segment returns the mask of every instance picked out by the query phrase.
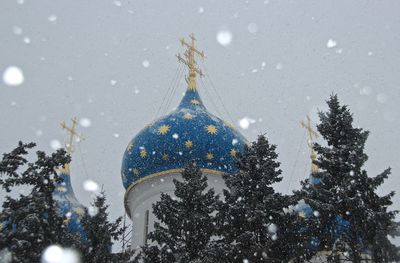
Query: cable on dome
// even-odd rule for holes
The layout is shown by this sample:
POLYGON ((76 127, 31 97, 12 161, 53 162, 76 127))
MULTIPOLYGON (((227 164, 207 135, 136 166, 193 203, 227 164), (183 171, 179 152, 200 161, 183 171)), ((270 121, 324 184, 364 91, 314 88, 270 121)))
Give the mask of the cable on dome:
POLYGON ((207 89, 205 84, 202 79, 201 77, 200 79, 201 85, 206 94, 207 98, 211 101, 211 103, 214 107, 218 115, 222 117, 222 115, 217 106, 212 97, 208 91, 208 89, 207 89))
MULTIPOLYGON (((226 107, 213 82, 209 74, 204 62, 202 60, 201 62, 205 72, 205 75, 209 81, 211 85, 211 86, 214 90, 219 100, 220 101, 223 108, 227 114, 229 119, 233 125, 235 123, 232 117, 226 107)), ((258 124, 256 120, 255 125, 256 129, 258 134, 261 134, 258 124)))
POLYGON ((81 158, 82 166, 87 180, 89 178, 85 163, 82 152, 80 145, 80 143, 77 143, 80 157, 81 158))
POLYGON ((233 125, 234 121, 232 117, 224 104, 221 97, 218 92, 209 74, 204 62, 202 60, 201 62, 205 72, 205 74, 210 83, 210 84, 217 96, 222 106, 226 113, 227 113, 228 117, 232 123, 233 125))
POLYGON ((181 82, 182 75, 184 70, 182 66, 180 70, 181 71, 179 71, 175 82, 172 88, 172 90, 170 94, 169 100, 167 102, 166 107, 166 111, 167 111, 171 104, 173 96, 174 95, 176 91, 179 86, 180 80, 181 82))
POLYGON ((180 77, 182 73, 183 69, 184 68, 180 66, 176 76, 174 79, 173 83, 172 83, 167 95, 166 102, 165 100, 164 108, 163 112, 167 112, 174 94, 177 86, 180 80, 180 77))
POLYGON ((166 92, 164 96, 163 97, 162 101, 157 110, 153 118, 153 120, 157 118, 163 105, 164 105, 165 101, 169 94, 171 88, 173 84, 174 83, 177 76, 178 72, 180 68, 180 66, 179 64, 175 71, 173 78, 171 80, 170 84, 169 84, 166 92))
POLYGON ((181 64, 179 64, 175 71, 174 75, 170 83, 161 103, 158 108, 153 118, 153 120, 157 118, 159 115, 161 109, 166 101, 166 98, 169 97, 170 92, 173 86, 176 81, 176 77, 177 78, 182 67, 181 64))
POLYGON ((296 158, 292 168, 292 170, 289 177, 289 183, 286 192, 287 195, 289 191, 291 186, 293 175, 295 171, 299 157, 301 149, 302 149, 302 145, 305 139, 306 135, 306 131, 304 131, 303 136, 301 138, 300 145, 299 143, 298 150, 296 156, 296 158))

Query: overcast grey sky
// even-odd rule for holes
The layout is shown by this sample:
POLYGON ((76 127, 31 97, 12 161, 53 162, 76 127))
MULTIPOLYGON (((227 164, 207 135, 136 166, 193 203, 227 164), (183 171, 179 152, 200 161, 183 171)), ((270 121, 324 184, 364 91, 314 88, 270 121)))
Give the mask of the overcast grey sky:
MULTIPOLYGON (((37 142, 37 149, 52 151, 49 143, 53 140, 65 141, 66 135, 58 124, 73 117, 90 119, 91 127, 78 127, 87 139, 81 144, 82 156, 78 150, 73 156, 72 181, 77 197, 83 204, 88 205, 92 197, 83 188, 83 182, 89 178, 104 186, 108 196, 112 217, 123 215, 123 199, 124 191, 120 178, 120 167, 124 150, 131 138, 153 119, 171 82, 178 64, 175 54, 183 51, 178 40, 194 31, 198 40, 198 47, 208 55, 205 64, 229 114, 224 109, 213 89, 208 84, 208 94, 201 89, 203 100, 210 111, 229 121, 233 120, 236 127, 250 140, 254 140, 257 134, 266 132, 271 141, 278 145, 279 159, 282 163, 284 180, 277 188, 285 193, 290 189, 299 187, 299 180, 307 177, 309 162, 305 134, 299 123, 309 112, 315 122, 317 108, 324 109, 326 100, 332 92, 337 92, 342 103, 348 104, 355 117, 355 124, 371 131, 366 150, 370 158, 366 168, 372 176, 391 165, 394 172, 381 191, 399 190, 400 172, 399 156, 400 100, 400 0, 375 1, 323 1, 319 0, 309 1, 237 1, 217 0, 197 1, 179 0, 173 1, 85 0, 81 1, 59 0, 0 0, 0 74, 9 66, 14 64, 23 70, 25 80, 23 85, 12 87, 0 80, 0 116, 1 122, 0 153, 12 150, 19 140, 37 142), (221 30, 231 32, 232 41, 226 47, 217 41, 216 36, 221 30), (244 131, 238 125, 238 121, 246 116, 257 121, 244 131)), ((170 108, 160 110, 164 115, 177 105, 186 86, 182 81, 173 96, 170 108)), ((395 198, 394 208, 400 209, 400 192, 395 198)))

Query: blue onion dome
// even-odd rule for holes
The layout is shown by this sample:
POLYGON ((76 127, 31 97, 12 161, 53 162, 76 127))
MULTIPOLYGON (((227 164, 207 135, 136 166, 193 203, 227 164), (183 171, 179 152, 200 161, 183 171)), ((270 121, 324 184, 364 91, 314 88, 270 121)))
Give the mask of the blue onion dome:
POLYGON ((80 222, 81 219, 84 214, 84 206, 81 204, 79 202, 75 196, 71 183, 69 164, 65 164, 64 167, 57 169, 57 173, 64 181, 55 184, 55 189, 53 193, 53 197, 58 207, 59 214, 66 217, 66 223, 68 223, 68 228, 71 234, 78 234, 82 239, 85 235, 84 230, 80 222))
POLYGON ((216 171, 223 173, 233 173, 237 171, 235 164, 235 158, 238 153, 242 151, 247 141, 239 132, 234 129, 232 125, 224 121, 207 111, 195 86, 188 85, 188 88, 177 109, 165 116, 160 118, 144 128, 129 143, 123 157, 121 173, 123 184, 126 189, 149 176, 159 173, 183 168, 191 161, 195 161, 200 168, 216 171))
MULTIPOLYGON (((297 214, 299 218, 306 221, 313 217, 319 217, 320 215, 319 211, 316 211, 308 204, 302 198, 295 206, 293 211, 297 214)), ((340 215, 336 215, 335 220, 332 226, 329 226, 332 234, 334 238, 340 238, 340 236, 345 235, 349 232, 350 222, 346 220, 340 215)), ((321 179, 315 175, 320 172, 319 167, 312 163, 312 170, 309 176, 308 180, 311 187, 317 187, 322 183, 321 179)), ((320 240, 316 237, 312 237, 309 245, 312 250, 317 250, 320 244, 320 240)), ((307 222, 302 230, 303 231, 308 231, 308 226, 307 222)), ((312 160, 316 160, 316 156, 311 155, 312 160)))

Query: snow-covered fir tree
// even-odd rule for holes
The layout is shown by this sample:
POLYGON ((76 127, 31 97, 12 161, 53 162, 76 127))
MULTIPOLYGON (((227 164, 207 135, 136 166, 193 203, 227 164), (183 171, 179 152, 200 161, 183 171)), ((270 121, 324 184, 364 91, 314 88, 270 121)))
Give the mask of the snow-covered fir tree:
POLYGON ((375 262, 389 262, 399 260, 398 253, 398 248, 391 244, 387 237, 396 225, 394 221, 397 211, 390 211, 389 207, 392 203, 394 192, 381 196, 377 194, 377 189, 387 178, 390 173, 390 168, 375 177, 369 177, 363 166, 369 157, 363 152, 369 132, 353 126, 353 117, 346 105, 340 105, 337 95, 332 95, 327 102, 329 108, 327 112, 320 112, 319 116, 321 123, 316 127, 328 145, 315 144, 314 148, 319 157, 315 162, 321 171, 313 175, 319 183, 314 184, 307 180, 303 183, 303 188, 296 194, 305 200, 318 215, 309 218, 306 234, 311 245, 318 246, 318 249, 328 251, 327 262, 341 262, 345 260, 353 262, 361 262, 363 258, 370 257, 375 262))
POLYGON ((96 196, 94 203, 90 210, 85 208, 85 212, 82 218, 72 223, 79 224, 79 231, 70 227, 72 218, 60 212, 59 199, 54 199, 56 187, 68 187, 63 183, 64 177, 60 176, 58 167, 65 167, 71 160, 63 148, 49 156, 39 150, 37 154, 37 160, 29 163, 27 159, 28 150, 34 147, 34 143, 25 144, 20 142, 16 148, 9 153, 5 153, 0 163, 0 186, 8 192, 13 192, 21 186, 30 193, 25 195, 21 194, 16 198, 8 195, 2 206, 2 210, 0 214, 0 246, 1 256, 9 255, 11 262, 39 262, 44 250, 51 245, 59 245, 69 248, 73 248, 80 252, 83 262, 126 262, 129 257, 129 253, 112 253, 113 240, 119 240, 124 230, 120 225, 122 218, 118 218, 112 223, 108 218, 108 206, 105 202, 106 198, 104 192, 96 196))
POLYGON ((81 225, 83 226, 85 233, 85 239, 82 243, 81 249, 83 262, 91 263, 104 262, 123 262, 129 258, 129 254, 119 253, 112 253, 112 249, 113 241, 118 241, 122 236, 125 230, 121 225, 122 217, 118 217, 113 223, 108 218, 109 214, 108 209, 109 206, 106 203, 106 196, 104 191, 95 197, 94 203, 92 205, 89 209, 85 209, 85 213, 81 221, 81 225))
POLYGON ((276 145, 270 144, 265 136, 261 135, 257 141, 246 147, 243 154, 239 156, 237 162, 240 172, 236 174, 223 176, 228 190, 224 190, 225 203, 221 205, 217 215, 220 240, 215 241, 216 255, 221 256, 215 262, 243 262, 247 260, 251 262, 279 262, 291 260, 294 250, 301 240, 296 240, 299 235, 290 235, 296 224, 294 215, 283 212, 289 205, 289 198, 275 191, 272 185, 282 180, 280 166, 277 160, 276 145))
POLYGON ((153 205, 154 214, 159 221, 154 224, 155 229, 149 235, 149 240, 153 242, 149 245, 144 247, 141 255, 143 262, 192 262, 198 260, 202 261, 206 247, 209 245, 212 236, 215 235, 215 221, 214 216, 219 198, 215 194, 213 189, 208 189, 207 177, 202 175, 200 168, 194 163, 190 163, 182 172, 183 181, 174 180, 175 187, 174 197, 163 193, 161 196, 161 200, 153 205))
POLYGON ((29 194, 25 195, 21 194, 16 198, 12 197, 8 195, 3 203, 0 218, 1 229, 0 234, 0 250, 8 250, 11 254, 12 262, 39 262, 43 250, 48 246, 52 244, 58 244, 66 246, 74 246, 77 239, 80 239, 69 232, 64 216, 59 215, 57 206, 53 197, 53 192, 56 184, 62 180, 55 171, 55 167, 63 166, 71 160, 64 150, 59 150, 49 156, 39 150, 37 153, 37 159, 33 162, 29 162, 26 158, 29 149, 33 148, 36 144, 32 143, 26 144, 19 142, 18 146, 9 153, 3 154, 3 158, 0 162, 0 184, 2 188, 9 192, 18 187, 28 187, 29 194))

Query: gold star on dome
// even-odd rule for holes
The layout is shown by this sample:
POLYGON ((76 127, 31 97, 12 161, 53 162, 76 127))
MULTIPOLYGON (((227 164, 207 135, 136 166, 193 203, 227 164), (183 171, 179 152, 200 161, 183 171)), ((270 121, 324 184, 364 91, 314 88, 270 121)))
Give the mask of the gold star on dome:
POLYGON ((216 135, 218 131, 218 129, 213 125, 207 125, 205 128, 208 134, 216 135))
POLYGON ((210 152, 206 154, 206 159, 208 160, 212 160, 214 157, 214 155, 210 152))
POLYGON ((167 154, 163 154, 162 156, 162 160, 166 161, 169 160, 169 155, 167 154))
POLYGON ((141 158, 145 158, 147 155, 147 151, 145 149, 141 149, 140 152, 140 156, 141 158))
MULTIPOLYGON (((64 220, 63 221, 64 224, 68 224, 70 220, 70 218, 67 218, 64 220)), ((1 230, 1 229, 0 228, 0 230, 1 230)))
POLYGON ((185 113, 183 117, 184 119, 189 120, 193 119, 195 117, 193 115, 189 113, 185 113))
POLYGON ((192 105, 200 105, 200 101, 196 100, 197 99, 192 99, 191 102, 192 105))
POLYGON ((130 142, 127 147, 126 150, 127 151, 132 151, 130 150, 134 147, 133 146, 132 142, 130 142))
POLYGON ((186 142, 185 140, 185 147, 189 149, 193 147, 193 142, 191 140, 187 140, 186 142))
POLYGON ((138 176, 140 173, 139 169, 135 168, 133 170, 132 168, 132 173, 136 176, 138 176))
POLYGON ((153 124, 154 123, 150 123, 144 126, 146 127, 144 128, 148 128, 152 126, 153 124))
POLYGON ((230 156, 234 158, 236 158, 237 154, 237 150, 233 149, 231 149, 230 152, 230 156))
POLYGON ((170 129, 170 126, 168 125, 163 125, 158 128, 158 133, 159 135, 163 135, 167 134, 170 129))

